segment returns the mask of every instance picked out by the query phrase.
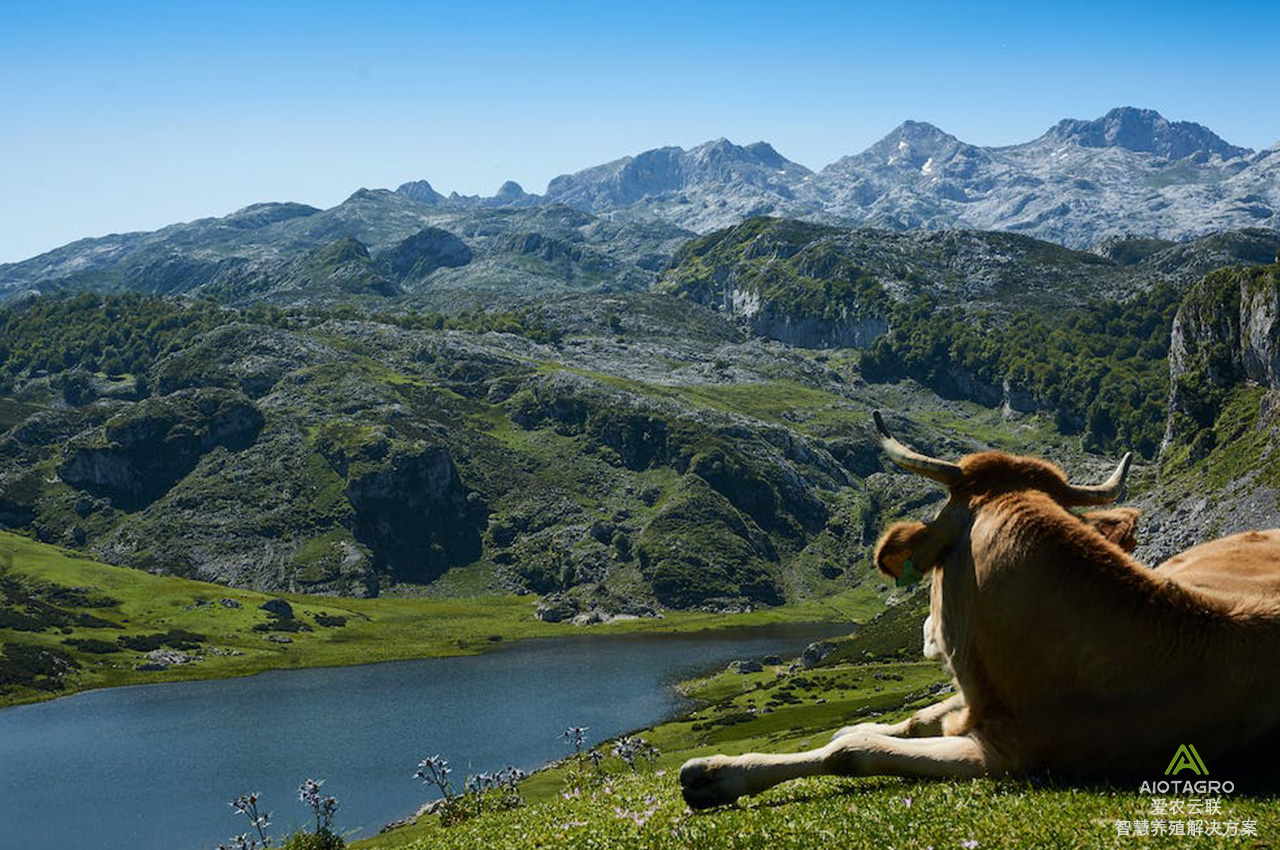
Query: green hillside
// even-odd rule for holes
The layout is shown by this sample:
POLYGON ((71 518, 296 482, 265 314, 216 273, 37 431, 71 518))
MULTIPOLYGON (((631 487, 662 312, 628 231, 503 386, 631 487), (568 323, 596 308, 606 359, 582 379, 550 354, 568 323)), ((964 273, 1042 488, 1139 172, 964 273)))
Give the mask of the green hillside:
POLYGON ((686 630, 797 621, 866 619, 880 605, 875 596, 856 592, 824 601, 734 616, 672 612, 668 617, 577 627, 547 623, 535 618, 533 597, 495 596, 451 600, 394 598, 367 599, 260 593, 98 563, 72 552, 0 531, 0 705, 47 699, 85 689, 133 684, 248 675, 270 669, 337 665, 484 652, 511 640, 572 634, 651 630, 686 630), (155 661, 154 651, 187 658, 160 669, 138 669, 155 661), (260 608, 273 599, 288 602, 291 616, 281 616, 260 608))

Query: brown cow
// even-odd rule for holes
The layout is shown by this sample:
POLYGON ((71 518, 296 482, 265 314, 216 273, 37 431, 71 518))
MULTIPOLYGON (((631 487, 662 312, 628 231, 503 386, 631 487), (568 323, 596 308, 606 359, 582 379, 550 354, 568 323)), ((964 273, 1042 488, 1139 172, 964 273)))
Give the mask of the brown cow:
MULTIPOLYGON (((1124 549, 1069 509, 1111 502, 1121 494, 1131 458, 1127 454, 1106 484, 1090 487, 1070 485, 1057 466, 1035 459, 985 451, 951 463, 924 456, 892 438, 877 411, 874 417, 883 448, 896 464, 948 486, 949 498, 932 523, 895 523, 883 537, 874 556, 878 568, 897 578, 909 563, 931 575, 931 637, 955 678, 957 694, 896 724, 863 724, 843 729, 821 749, 795 754, 752 754, 691 759, 679 774, 685 799, 694 809, 724 804, 789 779, 820 774, 964 778, 1045 770, 1080 775, 1160 774, 1179 745, 1192 743, 1205 761, 1247 750, 1280 729, 1280 530, 1245 533, 1192 548, 1152 570, 1131 559, 1124 549)), ((1116 516, 1110 533, 1123 544, 1130 537, 1136 513, 1116 516)))

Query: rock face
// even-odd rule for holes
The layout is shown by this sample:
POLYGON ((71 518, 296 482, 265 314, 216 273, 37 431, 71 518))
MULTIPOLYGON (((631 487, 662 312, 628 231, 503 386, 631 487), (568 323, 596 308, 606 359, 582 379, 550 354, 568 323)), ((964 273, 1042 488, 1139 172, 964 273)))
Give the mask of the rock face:
POLYGON ((1166 445, 1192 431, 1212 425, 1219 412, 1223 391, 1248 381, 1276 391, 1280 385, 1280 265, 1247 269, 1228 269, 1208 275, 1188 293, 1173 322, 1169 359, 1171 383, 1170 416, 1165 438, 1166 445))
MULTIPOLYGON (((897 233, 863 228, 849 229, 784 219, 756 218, 690 241, 677 252, 673 267, 665 273, 656 289, 708 306, 733 317, 756 334, 805 348, 868 347, 889 330, 890 305, 926 295, 937 306, 1005 314, 1022 310, 1063 311, 1099 300, 1123 300, 1149 287, 1154 278, 1188 285, 1208 269, 1241 262, 1270 262, 1280 247, 1280 232, 1252 229, 1175 244, 1151 240, 1115 240, 1102 247, 1105 255, 1071 250, 1024 236, 993 232, 960 231, 897 233)), ((974 376, 958 372, 949 376, 953 394, 991 405, 1007 401, 1011 409, 1033 410, 1035 402, 1013 385, 978 381, 974 376)))
POLYGON ((107 421, 100 437, 68 445, 58 476, 65 482, 94 495, 110 499, 115 506, 127 511, 138 510, 154 501, 194 468, 200 457, 218 446, 237 452, 252 444, 263 424, 263 416, 247 399, 226 390, 190 390, 159 399, 149 400, 107 421))
POLYGON ((352 429, 338 425, 326 428, 317 439, 317 447, 334 471, 346 481, 344 493, 353 510, 351 530, 356 540, 374 554, 376 561, 398 579, 419 582, 430 581, 448 568, 474 561, 481 553, 481 534, 488 514, 481 500, 471 494, 462 483, 447 446, 406 440, 385 429, 365 426, 352 429))
POLYGON ((1262 267, 1226 269, 1206 276, 1187 293, 1174 321, 1169 358, 1171 391, 1168 416, 1160 460, 1161 486, 1135 503, 1143 511, 1136 557, 1153 565, 1199 542, 1241 531, 1280 526, 1280 468, 1275 450, 1280 432, 1280 383, 1277 359, 1280 355, 1280 264, 1262 267))

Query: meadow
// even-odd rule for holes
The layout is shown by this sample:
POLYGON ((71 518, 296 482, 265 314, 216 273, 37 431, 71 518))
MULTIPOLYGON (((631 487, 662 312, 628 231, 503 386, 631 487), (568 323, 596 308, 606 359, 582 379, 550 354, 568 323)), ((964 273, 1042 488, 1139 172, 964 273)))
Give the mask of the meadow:
POLYGON ((0 706, 37 701, 89 689, 144 683, 242 676, 275 669, 345 665, 485 652, 515 640, 572 635, 683 631, 796 622, 863 621, 878 611, 882 599, 871 587, 857 588, 833 598, 734 615, 668 611, 663 616, 581 626, 547 623, 535 618, 535 596, 481 596, 460 599, 384 598, 368 599, 261 593, 97 563, 81 555, 6 532, 0 535, 0 706), (143 669, 157 649, 200 659, 156 669, 143 669), (260 607, 277 598, 288 603, 290 616, 280 616, 260 607))

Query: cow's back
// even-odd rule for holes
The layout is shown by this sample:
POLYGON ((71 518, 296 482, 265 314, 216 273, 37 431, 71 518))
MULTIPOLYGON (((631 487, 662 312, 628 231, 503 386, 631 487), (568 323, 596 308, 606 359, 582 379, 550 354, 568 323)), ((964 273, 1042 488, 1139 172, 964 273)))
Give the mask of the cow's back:
POLYGON ((1264 531, 1249 531, 1198 545, 1170 558, 1154 568, 1163 576, 1185 586, 1194 588, 1233 608, 1243 605, 1265 609, 1271 607, 1280 613, 1280 528, 1264 531))

